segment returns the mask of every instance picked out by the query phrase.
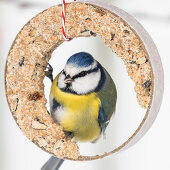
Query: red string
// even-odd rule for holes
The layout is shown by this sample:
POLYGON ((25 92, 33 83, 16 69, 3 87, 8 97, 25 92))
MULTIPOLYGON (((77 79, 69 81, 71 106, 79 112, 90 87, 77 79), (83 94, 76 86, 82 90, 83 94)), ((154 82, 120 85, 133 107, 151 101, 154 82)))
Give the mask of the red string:
MULTIPOLYGON (((72 39, 68 39, 66 35, 65 26, 65 6, 66 8, 65 0, 63 0, 63 4, 62 17, 62 29, 63 37, 66 41, 70 41, 72 39)), ((75 1, 77 0, 73 0, 75 1)))

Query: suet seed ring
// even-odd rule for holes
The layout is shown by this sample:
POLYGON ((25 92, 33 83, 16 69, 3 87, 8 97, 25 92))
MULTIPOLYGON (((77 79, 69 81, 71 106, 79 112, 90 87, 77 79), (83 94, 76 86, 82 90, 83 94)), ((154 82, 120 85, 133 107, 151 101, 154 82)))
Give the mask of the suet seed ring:
POLYGON ((6 94, 9 106, 13 116, 24 134, 34 143, 44 150, 60 158, 75 160, 95 160, 126 149, 136 143, 147 131, 155 120, 160 107, 163 94, 163 71, 161 61, 157 50, 151 38, 141 25, 130 15, 114 6, 104 4, 100 2, 96 2, 86 0, 82 1, 72 2, 66 5, 66 10, 67 14, 65 24, 67 37, 72 39, 78 37, 88 37, 98 35, 104 40, 105 44, 123 60, 126 65, 128 73, 131 78, 135 83, 135 89, 139 104, 143 107, 148 109, 141 123, 131 137, 120 146, 112 151, 100 155, 92 156, 81 156, 77 144, 73 143, 70 138, 65 138, 64 134, 61 127, 53 122, 46 108, 46 99, 44 93, 44 87, 43 80, 45 75, 44 71, 50 58, 52 53, 58 46, 64 42, 62 31, 62 6, 58 5, 50 8, 42 12, 29 21, 21 30, 14 41, 7 58, 5 74, 5 82, 6 94))

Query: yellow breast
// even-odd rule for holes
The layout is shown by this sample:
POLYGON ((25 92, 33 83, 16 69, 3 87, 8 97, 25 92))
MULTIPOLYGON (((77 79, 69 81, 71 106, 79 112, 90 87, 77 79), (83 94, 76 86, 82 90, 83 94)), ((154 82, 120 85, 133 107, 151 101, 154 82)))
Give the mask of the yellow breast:
POLYGON ((77 95, 69 93, 66 93, 60 90, 57 86, 57 81, 58 77, 56 77, 56 78, 53 82, 51 90, 51 96, 52 96, 63 106, 66 111, 62 118, 61 122, 60 123, 63 128, 65 131, 69 131, 74 133, 74 138, 76 141, 80 141, 84 142, 89 141, 93 141, 99 137, 100 133, 100 127, 98 121, 98 114, 100 105, 100 101, 95 92, 87 95, 77 95))

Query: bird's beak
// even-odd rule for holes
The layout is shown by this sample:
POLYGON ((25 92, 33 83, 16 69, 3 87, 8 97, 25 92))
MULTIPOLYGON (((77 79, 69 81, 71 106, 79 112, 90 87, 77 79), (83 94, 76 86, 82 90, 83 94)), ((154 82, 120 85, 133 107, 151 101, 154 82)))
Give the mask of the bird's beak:
POLYGON ((73 79, 69 78, 65 78, 64 82, 65 84, 69 84, 73 82, 73 79))

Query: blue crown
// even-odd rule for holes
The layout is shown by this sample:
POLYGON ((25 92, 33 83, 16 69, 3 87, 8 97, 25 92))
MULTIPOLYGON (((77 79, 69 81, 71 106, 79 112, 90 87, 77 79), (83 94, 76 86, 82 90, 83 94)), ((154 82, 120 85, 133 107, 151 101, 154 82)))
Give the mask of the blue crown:
POLYGON ((88 53, 84 52, 80 52, 78 53, 77 53, 73 55, 67 60, 67 64, 73 64, 79 67, 87 67, 91 65, 94 61, 94 58, 88 53))

